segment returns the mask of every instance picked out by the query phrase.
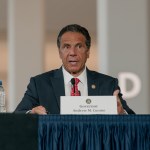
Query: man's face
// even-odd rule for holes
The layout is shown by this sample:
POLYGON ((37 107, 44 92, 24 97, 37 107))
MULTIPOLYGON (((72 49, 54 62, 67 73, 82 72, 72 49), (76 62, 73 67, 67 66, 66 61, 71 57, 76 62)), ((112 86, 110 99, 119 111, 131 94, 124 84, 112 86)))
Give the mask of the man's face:
POLYGON ((59 54, 65 69, 71 74, 76 77, 77 76, 81 74, 84 69, 87 58, 89 58, 89 50, 86 45, 85 42, 86 41, 85 37, 81 33, 75 32, 67 32, 63 34, 60 41, 60 45, 59 54))

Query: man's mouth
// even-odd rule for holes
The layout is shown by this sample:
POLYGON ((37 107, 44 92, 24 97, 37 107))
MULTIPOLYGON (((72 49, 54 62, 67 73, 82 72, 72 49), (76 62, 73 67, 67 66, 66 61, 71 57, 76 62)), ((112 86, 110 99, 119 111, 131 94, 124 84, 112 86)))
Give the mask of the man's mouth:
POLYGON ((68 62, 72 65, 76 65, 77 63, 77 61, 70 61, 68 62))

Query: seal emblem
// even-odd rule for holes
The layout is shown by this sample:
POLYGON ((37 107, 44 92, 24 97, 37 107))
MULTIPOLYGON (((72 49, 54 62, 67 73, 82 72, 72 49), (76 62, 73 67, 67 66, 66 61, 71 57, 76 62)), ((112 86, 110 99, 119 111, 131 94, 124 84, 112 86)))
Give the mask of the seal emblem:
POLYGON ((91 104, 91 99, 86 99, 86 103, 89 104, 91 104))

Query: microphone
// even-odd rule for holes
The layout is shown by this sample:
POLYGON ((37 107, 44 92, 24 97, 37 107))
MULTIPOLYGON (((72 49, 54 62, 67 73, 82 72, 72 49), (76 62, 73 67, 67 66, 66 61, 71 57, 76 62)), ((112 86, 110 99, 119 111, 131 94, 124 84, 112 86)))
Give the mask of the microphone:
POLYGON ((71 80, 71 84, 73 85, 74 89, 74 94, 75 92, 75 79, 73 77, 71 80))
POLYGON ((72 85, 75 85, 75 79, 73 77, 71 80, 72 85))
POLYGON ((78 93, 75 92, 77 92, 75 88, 75 78, 72 78, 71 81, 72 86, 73 86, 74 93, 76 96, 79 95, 77 96, 81 96, 81 93, 78 89, 78 93), (76 95, 76 94, 77 94, 78 95, 76 95))

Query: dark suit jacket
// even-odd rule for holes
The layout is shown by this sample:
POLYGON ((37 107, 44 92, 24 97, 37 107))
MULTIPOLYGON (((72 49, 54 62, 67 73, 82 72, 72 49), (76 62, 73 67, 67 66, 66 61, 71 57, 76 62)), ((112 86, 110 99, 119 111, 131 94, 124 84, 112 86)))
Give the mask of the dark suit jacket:
MULTIPOLYGON (((65 96, 64 81, 62 70, 62 68, 54 70, 53 70, 31 78, 29 84, 22 100, 15 110, 15 112, 22 112, 24 113, 30 110, 34 107, 41 105, 45 107, 47 111, 51 113, 52 114, 59 114, 60 112, 60 96, 65 96)), ((102 95, 104 96, 109 95, 113 95, 113 92, 117 89, 119 89, 118 84, 118 80, 112 77, 93 71, 91 71, 87 69, 87 73, 88 91, 88 95, 91 96, 95 96, 102 95), (96 88, 94 90, 91 86, 94 84, 96 88)), ((123 100, 121 96, 121 92, 119 95, 124 109, 130 114, 134 114, 134 112, 127 106, 126 101, 123 100)))

